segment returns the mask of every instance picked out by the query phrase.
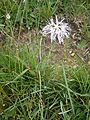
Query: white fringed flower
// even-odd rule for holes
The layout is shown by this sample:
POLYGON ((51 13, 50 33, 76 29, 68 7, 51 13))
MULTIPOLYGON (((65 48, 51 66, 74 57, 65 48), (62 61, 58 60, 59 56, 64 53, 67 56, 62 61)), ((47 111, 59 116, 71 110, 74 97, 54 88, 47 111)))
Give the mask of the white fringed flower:
POLYGON ((57 39, 58 40, 60 44, 64 42, 64 38, 69 38, 70 33, 71 29, 68 25, 68 23, 65 23, 63 18, 61 21, 58 21, 57 15, 56 18, 55 23, 53 19, 54 18, 51 18, 49 24, 45 26, 42 30, 42 34, 45 36, 49 35, 51 40, 51 44, 53 40, 54 41, 57 39))

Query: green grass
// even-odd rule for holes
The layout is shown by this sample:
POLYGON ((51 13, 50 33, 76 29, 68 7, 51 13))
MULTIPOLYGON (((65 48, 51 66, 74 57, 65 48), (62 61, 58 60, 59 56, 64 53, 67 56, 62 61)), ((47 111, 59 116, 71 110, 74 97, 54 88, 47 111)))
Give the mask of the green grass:
POLYGON ((30 48, 27 46, 23 47, 23 49, 19 47, 18 50, 14 48, 14 50, 12 50, 9 46, 7 47, 2 49, 1 53, 0 54, 0 68, 1 66, 0 75, 0 106, 1 106, 0 111, 0 115, 2 120, 13 119, 28 120, 28 119, 32 120, 33 119, 42 120, 46 119, 51 120, 56 120, 60 118, 64 120, 89 120, 90 116, 90 71, 86 66, 82 64, 76 68, 68 67, 62 64, 63 65, 56 65, 50 64, 50 61, 46 61, 48 60, 43 56, 43 58, 40 63, 38 63, 37 56, 38 49, 37 48, 33 51, 35 52, 30 52, 30 48))
POLYGON ((80 19, 84 21, 85 17, 87 16, 89 17, 90 8, 90 4, 88 0, 84 1, 85 0, 74 0, 74 2, 71 1, 73 0, 61 0, 63 1, 55 0, 43 0, 45 1, 39 0, 25 0, 25 2, 22 1, 24 0, 14 0, 16 1, 10 0, 1 0, 0 3, 1 8, 0 9, 0 24, 2 24, 9 28, 9 27, 12 28, 18 26, 18 25, 27 27, 31 28, 33 27, 40 28, 45 21, 52 16, 56 14, 60 15, 58 16, 66 15, 64 16, 75 17, 81 17, 80 19), (12 18, 10 20, 6 20, 6 16, 8 12, 12 18), (83 15, 83 16, 80 15, 84 14, 83 15))
POLYGON ((79 49, 83 49, 86 43, 90 41, 90 23, 89 19, 90 15, 89 16, 90 10, 90 4, 89 0, 59 0, 26 0, 24 4, 22 0, 0 0, 0 31, 1 31, 0 35, 5 34, 4 38, 0 37, 0 41, 4 41, 7 43, 0 43, 0 120, 60 120, 90 120, 90 66, 82 62, 76 58, 76 66, 69 65, 62 62, 58 63, 52 62, 52 50, 53 44, 47 55, 45 54, 41 43, 43 40, 42 36, 37 35, 38 31, 41 30, 42 26, 46 23, 50 17, 56 14, 59 16, 65 16, 70 18, 68 19, 73 19, 77 21, 81 21, 82 25, 81 30, 83 36, 83 40, 79 42, 78 47, 79 49), (31 43, 27 45, 28 44, 20 45, 15 43, 20 39, 14 36, 15 30, 17 28, 17 36, 20 37, 20 33, 24 30, 35 30, 37 34, 33 35, 33 31, 31 33, 31 37, 27 39, 31 39, 31 43), (11 18, 7 21, 6 16, 9 12, 11 18))

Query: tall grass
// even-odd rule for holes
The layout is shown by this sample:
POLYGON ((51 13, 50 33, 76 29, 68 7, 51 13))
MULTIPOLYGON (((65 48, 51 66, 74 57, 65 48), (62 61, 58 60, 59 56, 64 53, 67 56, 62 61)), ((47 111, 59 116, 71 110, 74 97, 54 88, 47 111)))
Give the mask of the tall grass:
POLYGON ((90 4, 89 0, 61 0, 25 0, 25 2, 22 0, 0 0, 0 36, 0 41, 6 41, 5 45, 0 45, 0 120, 89 120, 90 118, 90 71, 89 66, 86 65, 77 60, 79 63, 79 65, 75 67, 69 66, 63 63, 61 64, 52 62, 52 55, 50 50, 47 56, 43 53, 41 43, 42 39, 40 39, 35 36, 36 44, 32 44, 27 45, 25 44, 21 46, 15 45, 12 43, 21 40, 14 36, 16 28, 18 38, 23 28, 26 30, 33 29, 38 31, 41 29, 45 22, 47 22, 50 17, 56 14, 59 16, 65 16, 70 19, 72 19, 76 22, 80 20, 82 26, 81 30, 83 34, 85 43, 90 40, 89 19, 90 4), (6 14, 10 14, 10 19, 6 19, 6 14), (5 36, 3 39, 1 36, 5 36), (37 41, 38 38, 38 43, 37 41))
POLYGON ((85 14, 89 16, 89 8, 90 4, 89 4, 88 0, 84 1, 85 0, 74 0, 74 2, 72 2, 72 0, 65 1, 67 0, 62 1, 56 0, 43 0, 45 1, 39 0, 25 0, 25 3, 24 0, 5 0, 1 0, 0 3, 1 8, 0 9, 0 23, 3 24, 8 27, 15 27, 19 25, 24 27, 24 26, 28 28, 35 28, 33 27, 40 28, 42 26, 43 22, 45 22, 49 18, 54 15, 57 14, 60 16, 64 15, 70 17, 77 17, 81 16, 81 19, 84 19, 85 17, 84 13, 85 14), (9 19, 11 20, 7 20, 6 17, 7 14, 9 14, 11 18, 9 19), (83 17, 80 15, 83 14, 83 17))
POLYGON ((64 65, 56 65, 50 64, 50 60, 46 60, 44 56, 40 63, 39 61, 38 63, 37 56, 38 51, 37 47, 32 53, 28 46, 24 46, 26 47, 11 50, 11 49, 12 48, 8 47, 3 48, 0 54, 0 95, 1 93, 0 102, 0 115, 2 120, 12 119, 35 120, 47 120, 45 119, 52 120, 62 119, 65 120, 89 120, 90 116, 90 74, 90 70, 84 65, 74 68, 67 67, 64 65))

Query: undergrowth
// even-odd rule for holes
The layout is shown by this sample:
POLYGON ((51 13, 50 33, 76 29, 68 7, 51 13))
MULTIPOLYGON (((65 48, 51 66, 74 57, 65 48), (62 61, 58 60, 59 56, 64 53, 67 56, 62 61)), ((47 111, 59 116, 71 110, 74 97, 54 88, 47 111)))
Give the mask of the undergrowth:
POLYGON ((37 52, 38 52, 36 47, 32 53, 28 46, 23 47, 23 49, 19 47, 20 48, 11 50, 11 48, 7 46, 3 48, 1 53, 0 54, 0 97, 0 111, 0 115, 2 120, 12 120, 16 119, 25 120, 47 120, 58 120, 56 119, 65 120, 89 120, 90 118, 90 70, 85 65, 81 64, 82 65, 75 67, 77 68, 69 67, 67 66, 62 63, 62 65, 58 65, 50 64, 50 61, 44 57, 43 58, 39 63, 38 61, 37 52))
MULTIPOLYGON (((42 29, 42 27, 48 20, 51 16, 55 16, 56 14, 61 17, 64 16, 76 22, 81 25, 81 32, 83 37, 78 46, 79 49, 83 49, 86 43, 90 41, 90 20, 89 22, 90 14, 90 4, 89 0, 24 0, 8 0, 0 0, 0 39, 4 44, 0 44, 0 120, 90 120, 90 63, 88 64, 82 62, 77 59, 78 65, 74 66, 75 67, 63 63, 63 59, 61 63, 53 63, 51 58, 52 56, 51 51, 49 51, 48 55, 43 54, 43 51, 41 47, 38 42, 36 44, 32 44, 32 40, 28 45, 26 44, 22 45, 16 44, 18 40, 23 40, 15 37, 15 30, 18 37, 22 36, 22 31, 23 29, 33 33, 35 32, 28 30, 33 30, 37 31, 36 33, 42 29), (11 18, 7 19, 7 14, 9 14, 11 18)), ((30 39, 31 39, 35 42, 38 38, 32 35, 30 39)))

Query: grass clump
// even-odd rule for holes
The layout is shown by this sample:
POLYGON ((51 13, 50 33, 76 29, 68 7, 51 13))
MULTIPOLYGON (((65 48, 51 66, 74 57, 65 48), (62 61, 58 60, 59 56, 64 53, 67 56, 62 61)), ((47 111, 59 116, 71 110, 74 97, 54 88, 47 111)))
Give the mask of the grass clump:
POLYGON ((0 54, 0 80, 1 78, 0 85, 0 107, 1 105, 0 111, 0 115, 2 120, 13 119, 31 120, 33 119, 42 120, 46 119, 51 120, 61 119, 66 120, 89 120, 90 116, 90 105, 89 107, 90 99, 90 72, 86 66, 84 65, 74 68, 66 67, 65 65, 59 66, 51 64, 50 64, 48 60, 46 61, 45 57, 43 57, 42 61, 38 63, 37 56, 37 49, 36 49, 32 52, 30 52, 29 48, 30 47, 26 46, 25 47, 17 49, 12 50, 10 49, 12 48, 8 47, 3 48, 1 53, 0 54))

